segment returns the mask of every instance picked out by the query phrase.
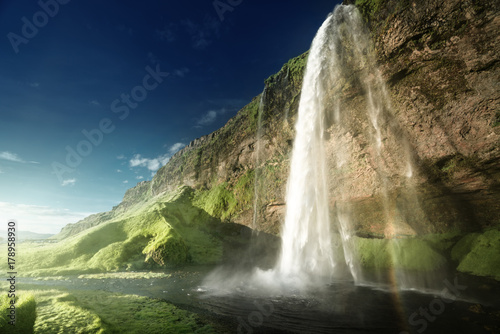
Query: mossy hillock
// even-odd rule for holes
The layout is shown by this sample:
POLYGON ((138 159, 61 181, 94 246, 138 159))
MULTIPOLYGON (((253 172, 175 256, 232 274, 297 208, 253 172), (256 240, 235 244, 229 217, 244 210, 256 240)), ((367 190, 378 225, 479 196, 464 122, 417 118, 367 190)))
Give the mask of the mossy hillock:
MULTIPOLYGON (((15 300, 15 315, 14 313, 15 320, 9 317, 10 313, 9 311, 11 304, 11 298, 9 298, 7 293, 3 293, 0 297, 0 307, 2 311, 0 314, 0 332, 5 333, 20 334, 33 333, 36 318, 37 318, 36 302, 33 294, 25 291, 20 292, 22 293, 18 293, 14 300, 15 300), (14 321, 14 325, 8 322, 14 321)), ((7 287, 4 291, 8 291, 7 287)))
POLYGON ((195 205, 195 192, 191 187, 183 186, 172 192, 145 202, 142 208, 137 208, 134 212, 115 220, 108 221, 61 240, 57 243, 37 244, 26 243, 21 245, 19 270, 25 275, 34 276, 59 275, 151 269, 189 264, 215 264, 223 259, 225 245, 244 245, 247 241, 243 231, 245 227, 234 224, 224 224, 212 215, 195 205))
POLYGON ((458 265, 457 270, 463 272, 481 276, 488 276, 500 281, 500 231, 496 229, 491 229, 481 233, 472 233, 465 236, 456 244, 452 250, 452 254, 453 260, 458 261, 458 265))
POLYGON ((355 237, 354 241, 356 260, 360 263, 362 267, 380 270, 381 268, 386 270, 391 268, 400 269, 424 271, 431 271, 439 269, 446 264, 446 259, 440 252, 435 250, 427 241, 419 238, 389 239, 379 239, 355 237))

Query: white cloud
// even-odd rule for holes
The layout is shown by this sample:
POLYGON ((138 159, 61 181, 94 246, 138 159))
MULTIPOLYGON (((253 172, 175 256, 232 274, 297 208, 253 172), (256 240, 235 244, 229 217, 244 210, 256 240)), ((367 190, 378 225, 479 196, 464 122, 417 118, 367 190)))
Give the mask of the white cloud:
POLYGON ((2 159, 15 162, 19 162, 24 163, 24 161, 20 158, 19 158, 17 154, 11 153, 6 151, 4 152, 0 152, 0 159, 2 159))
POLYGON ((119 160, 123 160, 126 159, 125 155, 121 154, 122 155, 118 155, 116 158, 119 160))
POLYGON ((63 181, 61 185, 64 187, 65 186, 74 186, 77 180, 74 178, 72 179, 68 179, 63 181))
POLYGON ((217 118, 219 116, 225 113, 226 113, 227 109, 225 108, 221 108, 223 109, 215 110, 210 110, 204 114, 201 118, 197 120, 195 127, 195 128, 199 128, 212 124, 217 118))
POLYGON ((0 152, 0 159, 2 159, 14 162, 23 163, 27 163, 38 164, 38 162, 34 161, 26 161, 19 157, 17 154, 6 151, 2 152, 0 152))
POLYGON ((91 104, 95 106, 100 106, 101 105, 97 100, 93 100, 89 102, 91 104))
POLYGON ((130 183, 128 182, 130 181, 126 180, 122 182, 125 184, 130 183))
POLYGON ((215 120, 217 116, 217 112, 213 110, 209 110, 201 119, 198 120, 198 125, 206 125, 210 124, 215 121, 215 120))
POLYGON ((142 167, 143 168, 147 168, 148 170, 153 172, 152 174, 154 177, 154 173, 163 166, 168 163, 171 157, 178 151, 186 145, 180 142, 177 142, 168 148, 168 153, 163 154, 158 156, 154 158, 148 158, 144 157, 140 154, 135 154, 132 159, 129 160, 129 166, 132 168, 142 167))
POLYGON ((121 173, 123 171, 119 169, 116 170, 117 173, 121 173))
POLYGON ((174 144, 169 148, 169 152, 172 156, 174 154, 185 146, 185 144, 180 142, 174 144))
MULTIPOLYGON (((131 168, 141 167, 146 168, 152 172, 152 176, 154 176, 156 171, 163 166, 168 163, 172 156, 187 145, 181 142, 178 142, 168 147, 165 144, 164 147, 168 149, 168 153, 166 153, 155 158, 146 158, 139 154, 134 155, 132 159, 128 162, 131 168)), ((136 177, 139 179, 144 177, 140 177, 136 177)))
POLYGON ((142 176, 138 176, 137 175, 136 179, 140 180, 145 178, 142 176))
POLYGON ((54 234, 59 232, 61 228, 70 223, 75 223, 93 213, 77 212, 66 209, 35 205, 25 204, 18 204, 6 202, 0 202, 0 210, 5 218, 16 220, 18 230, 29 231, 40 233, 50 233, 54 234))
POLYGON ((130 167, 144 167, 150 170, 151 171, 156 171, 170 160, 171 155, 169 154, 164 154, 152 159, 142 157, 140 154, 137 154, 129 161, 130 167))

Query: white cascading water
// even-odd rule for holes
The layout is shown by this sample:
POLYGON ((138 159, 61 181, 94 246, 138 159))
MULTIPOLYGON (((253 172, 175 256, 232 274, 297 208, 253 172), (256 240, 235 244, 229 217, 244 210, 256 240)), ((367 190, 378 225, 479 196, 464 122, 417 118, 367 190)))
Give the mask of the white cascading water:
POLYGON ((333 274, 334 261, 331 240, 326 167, 324 143, 325 123, 324 113, 325 81, 322 77, 329 71, 330 63, 325 57, 330 52, 328 43, 331 27, 334 23, 333 15, 330 14, 317 33, 312 43, 303 83, 296 127, 296 135, 293 147, 286 200, 286 216, 282 234, 282 249, 280 258, 275 270, 281 277, 301 280, 310 277, 327 277, 333 274))
MULTIPOLYGON (((343 148, 341 143, 337 143, 333 155, 339 177, 333 181, 339 202, 336 216, 331 218, 329 210, 329 185, 326 160, 325 141, 324 137, 327 130, 326 118, 330 118, 337 127, 349 132, 349 110, 341 110, 338 100, 348 77, 356 77, 366 95, 366 105, 365 124, 370 124, 367 136, 375 154, 374 160, 383 201, 384 211, 388 212, 387 197, 388 191, 386 167, 382 158, 384 123, 391 107, 384 83, 372 56, 369 36, 364 29, 362 19, 355 6, 337 6, 333 13, 329 15, 318 31, 313 41, 307 63, 299 106, 295 140, 292 154, 286 201, 287 205, 286 216, 282 232, 282 246, 280 259, 275 268, 275 272, 285 279, 290 278, 304 282, 317 281, 321 276, 327 279, 338 274, 336 267, 343 267, 346 263, 352 276, 357 283, 362 281, 362 272, 357 262, 354 228, 348 203, 349 193, 352 180, 342 175, 342 169, 348 169, 355 157, 350 154, 349 143, 343 148), (339 254, 334 254, 333 235, 330 230, 331 220, 338 223, 338 230, 342 243, 342 250, 337 249, 339 254)), ((404 147, 401 162, 403 169, 400 174, 408 177, 412 177, 412 166, 408 147, 404 147)))

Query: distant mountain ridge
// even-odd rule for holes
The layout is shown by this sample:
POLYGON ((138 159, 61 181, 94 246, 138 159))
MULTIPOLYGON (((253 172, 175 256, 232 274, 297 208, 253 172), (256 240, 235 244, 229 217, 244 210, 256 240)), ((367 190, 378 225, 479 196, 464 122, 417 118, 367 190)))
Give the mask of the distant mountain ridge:
MULTIPOLYGON (((43 234, 29 231, 25 231, 21 230, 17 232, 16 236, 16 240, 22 241, 27 240, 38 240, 47 239, 55 235, 53 234, 43 234)), ((3 230, 0 230, 0 242, 5 242, 7 239, 7 231, 3 230)))

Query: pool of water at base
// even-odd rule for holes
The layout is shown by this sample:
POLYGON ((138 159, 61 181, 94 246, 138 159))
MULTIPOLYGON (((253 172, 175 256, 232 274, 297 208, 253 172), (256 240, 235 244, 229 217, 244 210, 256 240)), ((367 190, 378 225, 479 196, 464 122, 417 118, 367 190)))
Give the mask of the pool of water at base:
POLYGON ((165 278, 135 279, 113 278, 97 279, 70 277, 64 280, 38 280, 31 278, 21 278, 20 283, 32 284, 78 290, 96 290, 133 294, 162 299, 198 314, 202 317, 218 324, 218 330, 229 333, 390 333, 399 334, 410 333, 500 333, 500 284, 496 281, 459 274, 448 279, 441 291, 394 290, 385 285, 369 286, 359 286, 348 280, 332 281, 330 284, 303 292, 298 290, 289 290, 286 294, 260 293, 250 289, 243 285, 228 293, 222 294, 203 286, 203 279, 214 267, 187 267, 169 272, 170 276, 165 278))

